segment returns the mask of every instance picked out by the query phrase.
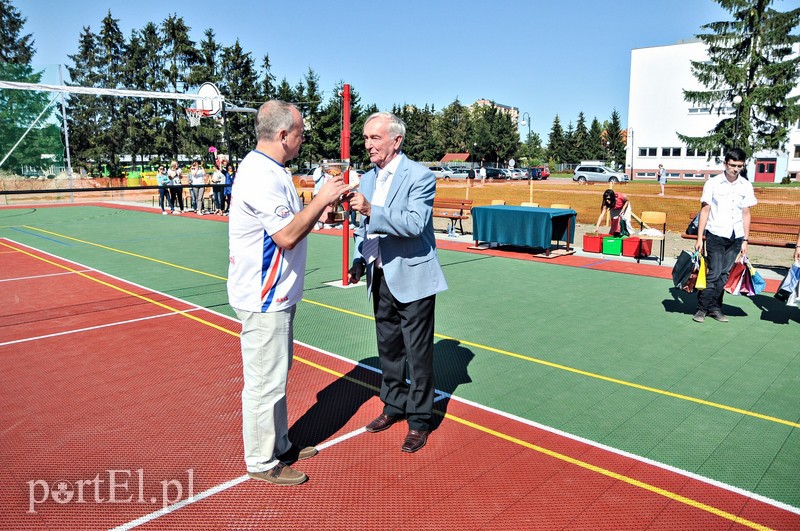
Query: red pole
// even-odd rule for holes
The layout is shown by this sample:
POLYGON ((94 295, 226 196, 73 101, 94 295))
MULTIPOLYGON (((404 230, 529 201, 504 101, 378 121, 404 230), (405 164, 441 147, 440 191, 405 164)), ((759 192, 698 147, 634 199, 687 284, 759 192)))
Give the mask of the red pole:
MULTIPOLYGON (((344 84, 342 93, 343 97, 342 110, 343 121, 342 126, 340 151, 342 160, 350 160, 350 115, 351 99, 350 84, 344 84)), ((349 250, 349 217, 347 213, 349 208, 348 202, 343 202, 345 214, 342 226, 342 285, 346 286, 348 282, 349 250)), ((344 182, 349 184, 349 169, 344 175, 344 182)))

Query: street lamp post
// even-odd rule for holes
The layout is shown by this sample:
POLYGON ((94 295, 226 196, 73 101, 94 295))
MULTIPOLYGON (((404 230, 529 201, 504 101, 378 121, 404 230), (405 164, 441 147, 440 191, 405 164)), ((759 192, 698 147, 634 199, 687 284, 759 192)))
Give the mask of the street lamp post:
POLYGON ((634 179, 634 158, 635 154, 634 147, 634 128, 629 128, 630 145, 631 153, 631 171, 630 180, 633 181, 634 179))
POLYGON ((528 129, 528 135, 526 139, 526 150, 528 161, 528 166, 531 166, 530 162, 531 156, 530 150, 531 128, 531 121, 530 116, 528 112, 523 112, 523 119, 521 125, 527 125, 528 129))
POLYGON ((732 101, 736 107, 735 121, 734 128, 733 147, 737 147, 738 127, 740 109, 740 105, 742 101, 742 97, 739 95, 734 96, 732 101))

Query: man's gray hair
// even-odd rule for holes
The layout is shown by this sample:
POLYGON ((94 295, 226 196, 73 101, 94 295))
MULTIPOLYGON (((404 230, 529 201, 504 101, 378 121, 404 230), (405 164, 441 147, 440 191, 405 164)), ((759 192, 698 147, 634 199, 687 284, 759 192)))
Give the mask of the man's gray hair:
POLYGON ((383 118, 388 120, 388 132, 392 137, 401 136, 405 139, 406 133, 406 125, 403 120, 394 114, 389 112, 381 111, 383 112, 376 112, 370 115, 365 121, 365 125, 370 121, 377 118, 383 118))
POLYGON ((295 105, 279 100, 270 100, 261 105, 257 113, 255 123, 255 130, 257 142, 262 140, 269 141, 273 140, 279 131, 284 130, 291 132, 295 124, 292 109, 299 110, 295 105))

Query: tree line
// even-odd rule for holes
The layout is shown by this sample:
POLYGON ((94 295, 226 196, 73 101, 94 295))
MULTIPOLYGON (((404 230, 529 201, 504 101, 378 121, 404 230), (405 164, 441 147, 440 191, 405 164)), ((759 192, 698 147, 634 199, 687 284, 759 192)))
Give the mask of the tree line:
MULTIPOLYGON (((230 46, 219 42, 212 28, 204 30, 202 40, 195 43, 183 18, 173 13, 159 24, 151 22, 125 36, 109 10, 95 33, 88 25, 80 32, 78 52, 69 56, 69 85, 185 93, 195 92, 202 82, 213 82, 231 104, 252 108, 273 97, 296 103, 303 114, 308 134, 297 163, 304 166, 339 156, 342 117, 341 80, 326 95, 312 67, 294 86, 284 77, 279 83, 272 71, 268 52, 258 60, 237 41, 230 46)), ((739 96, 741 117, 723 117, 716 128, 703 137, 678 136, 689 145, 711 152, 710 147, 746 146, 749 155, 756 148, 775 148, 785 143, 791 126, 800 116, 799 96, 789 95, 797 84, 800 60, 792 50, 800 40, 796 33, 800 8, 782 14, 771 9, 769 0, 739 0, 729 5, 718 0, 733 15, 733 22, 714 22, 702 27, 710 32, 699 36, 709 45, 710 62, 693 64, 695 74, 708 91, 685 91, 686 100, 726 108, 739 96)), ((403 150, 411 157, 423 161, 438 161, 446 153, 469 153, 466 160, 504 167, 512 157, 522 164, 567 163, 598 159, 624 165, 627 135, 616 110, 602 123, 595 116, 590 124, 582 112, 565 127, 556 114, 545 147, 539 135, 530 131, 521 142, 516 119, 496 106, 464 105, 457 99, 438 111, 433 105, 395 104, 390 110, 403 118, 409 127, 403 150)), ((227 113, 228 138, 224 138, 220 122, 206 118, 199 127, 190 128, 181 103, 171 100, 70 94, 67 116, 73 165, 92 169, 105 164, 114 175, 120 173, 123 154, 142 162, 147 156, 169 161, 181 155, 202 159, 212 145, 238 160, 255 144, 252 114, 227 113)), ((43 74, 32 69, 33 38, 23 33, 25 19, 8 0, 0 0, 0 75, 4 79, 39 83, 43 74)), ((47 93, 0 90, 0 154, 6 153, 52 98, 47 93)), ((56 126, 51 123, 34 129, 4 167, 40 162, 40 153, 64 153, 56 126)), ((379 108, 364 101, 352 86, 351 117, 351 158, 356 165, 369 163, 359 135, 365 118, 379 108)))

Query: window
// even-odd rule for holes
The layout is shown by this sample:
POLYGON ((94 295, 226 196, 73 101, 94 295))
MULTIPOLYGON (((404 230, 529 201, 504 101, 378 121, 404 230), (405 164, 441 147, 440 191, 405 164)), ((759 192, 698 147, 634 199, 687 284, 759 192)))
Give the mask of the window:
POLYGON ((663 147, 660 154, 664 157, 681 157, 681 148, 677 147, 678 148, 672 147, 663 147))
POLYGON ((639 156, 642 157, 655 157, 657 154, 657 148, 653 147, 640 147, 639 150, 639 156))
POLYGON ((795 145, 794 147, 794 151, 793 158, 800 158, 800 145, 795 145))
POLYGON ((686 156, 689 157, 705 157, 707 156, 707 152, 705 150, 701 150, 697 149, 687 148, 686 151, 686 156))

